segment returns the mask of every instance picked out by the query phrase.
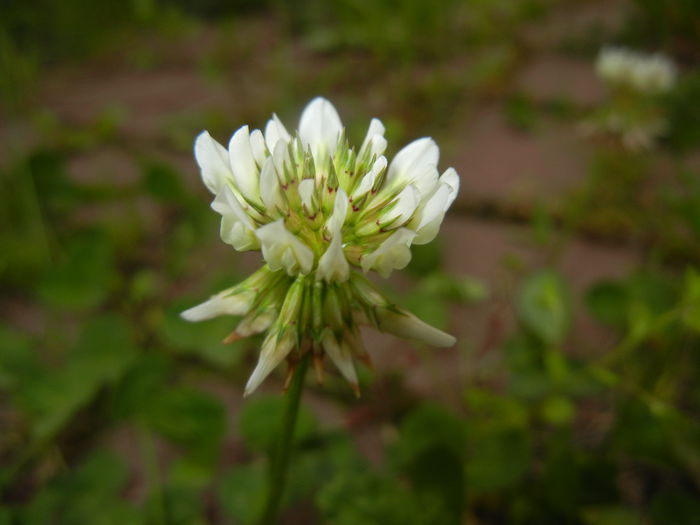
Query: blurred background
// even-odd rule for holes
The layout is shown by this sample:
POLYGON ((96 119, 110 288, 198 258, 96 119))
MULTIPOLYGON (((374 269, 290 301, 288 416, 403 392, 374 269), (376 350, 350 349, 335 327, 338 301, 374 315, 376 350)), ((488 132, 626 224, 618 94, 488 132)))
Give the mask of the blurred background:
POLYGON ((243 385, 257 358, 258 339, 222 345, 236 320, 220 319, 193 325, 180 320, 177 313, 245 276, 260 264, 259 253, 237 254, 218 239, 218 220, 191 153, 194 136, 205 128, 222 143, 243 123, 260 128, 274 111, 293 130, 306 101, 319 94, 334 101, 354 143, 359 145, 371 116, 385 121, 390 155, 412 139, 430 134, 441 145, 441 167, 455 166, 463 187, 434 244, 415 248, 412 264, 385 283, 386 291, 422 318, 459 336, 455 349, 432 349, 371 332, 364 333, 376 370, 361 369, 361 399, 333 372, 322 386, 308 380, 282 524, 361 524, 698 524, 700 510, 700 4, 695 0, 298 0, 143 0, 90 2, 86 0, 3 1, 0 13, 0 524, 255 524, 263 494, 267 454, 278 433, 283 373, 278 370, 253 397, 242 400, 243 385), (662 53, 674 73, 664 89, 654 91, 605 76, 598 54, 611 45, 644 53, 662 53))

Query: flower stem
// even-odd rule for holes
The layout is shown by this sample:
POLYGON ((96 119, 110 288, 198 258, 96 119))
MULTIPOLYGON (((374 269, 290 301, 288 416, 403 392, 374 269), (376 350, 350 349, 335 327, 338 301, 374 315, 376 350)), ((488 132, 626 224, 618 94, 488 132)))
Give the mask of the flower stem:
POLYGON ((287 476, 292 449, 295 429, 305 376, 309 365, 309 352, 302 359, 296 370, 290 387, 286 395, 287 399, 282 425, 282 429, 276 449, 271 458, 271 466, 269 473, 267 492, 265 504, 260 525, 276 525, 287 476))

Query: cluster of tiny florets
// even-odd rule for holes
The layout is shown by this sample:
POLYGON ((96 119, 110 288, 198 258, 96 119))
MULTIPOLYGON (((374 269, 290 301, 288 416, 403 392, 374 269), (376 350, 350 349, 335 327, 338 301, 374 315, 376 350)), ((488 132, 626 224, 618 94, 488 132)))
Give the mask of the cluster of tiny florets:
POLYGON ((401 150, 389 164, 384 154, 387 145, 382 123, 374 118, 359 149, 350 147, 336 109, 325 98, 314 99, 303 111, 297 133, 292 136, 274 114, 263 132, 244 126, 234 133, 226 149, 204 131, 195 141, 195 155, 207 187, 215 196, 211 207, 221 215, 221 239, 238 250, 260 250, 266 265, 246 280, 182 314, 187 320, 196 321, 220 315, 244 316, 227 341, 266 331, 258 364, 249 381, 245 392, 253 391, 283 358, 293 365, 306 353, 311 352, 320 371, 323 357, 327 355, 357 389, 353 357, 368 361, 359 336, 359 325, 370 324, 380 330, 442 346, 454 344, 454 338, 426 324, 389 301, 361 274, 374 270, 384 276, 407 265, 411 258, 410 245, 427 243, 435 237, 446 212, 458 192, 459 177, 452 167, 439 176, 437 166, 440 150, 431 138, 418 139, 401 150))
POLYGON ((660 53, 652 54, 646 54, 623 48, 609 47, 601 50, 596 63, 596 70, 599 76, 607 82, 614 85, 626 86, 639 92, 649 94, 660 94, 668 91, 674 86, 677 75, 675 64, 666 56, 660 53))

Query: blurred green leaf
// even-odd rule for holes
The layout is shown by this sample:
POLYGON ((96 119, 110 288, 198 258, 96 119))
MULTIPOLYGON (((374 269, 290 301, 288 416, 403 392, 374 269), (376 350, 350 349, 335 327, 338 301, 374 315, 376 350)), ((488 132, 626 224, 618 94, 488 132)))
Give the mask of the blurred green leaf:
POLYGON ((613 505, 615 506, 593 507, 584 510, 583 515, 585 525, 641 525, 645 522, 639 511, 621 506, 613 505))
POLYGON ((292 459, 289 477, 295 481, 288 486, 287 495, 290 501, 302 500, 317 491, 334 477, 338 472, 359 471, 366 467, 365 462, 361 457, 348 434, 340 430, 331 434, 319 435, 315 436, 313 442, 303 449, 298 451, 292 459))
POLYGON ((700 274, 694 269, 689 269, 686 273, 685 277, 684 294, 682 300, 683 314, 682 318, 687 327, 697 332, 700 332, 700 274))
POLYGON ((207 464, 213 461, 219 453, 219 448, 226 430, 226 421, 224 407, 217 399, 201 391, 183 387, 162 390, 153 399, 145 400, 144 417, 146 422, 157 432, 178 445, 182 446, 190 456, 207 464))
POLYGON ((428 498, 438 503, 444 510, 445 517, 443 523, 459 523, 465 503, 465 484, 463 462, 466 443, 465 430, 462 421, 442 407, 435 405, 423 405, 411 412, 401 424, 399 438, 394 447, 394 458, 400 469, 408 475, 414 489, 428 498))
POLYGON ((212 474, 212 470, 209 465, 205 465, 201 462, 188 457, 181 457, 174 461, 170 466, 170 470, 168 478, 168 486, 172 489, 177 489, 187 493, 197 493, 206 488, 211 482, 212 474))
POLYGON ((499 429, 522 428, 528 424, 528 412, 526 406, 515 398, 510 396, 500 395, 482 388, 471 388, 465 391, 465 399, 469 413, 469 421, 479 421, 480 425, 499 429))
POLYGON ((625 326, 628 297, 626 287, 619 283, 611 281, 607 281, 596 284, 587 290, 585 298, 587 306, 594 317, 601 322, 614 327, 621 328, 625 326))
POLYGON ((651 508, 650 512, 652 521, 655 525, 671 524, 678 525, 695 525, 700 514, 700 501, 696 494, 685 488, 679 487, 666 487, 655 494, 651 503, 651 508))
POLYGON ((628 280, 628 292, 631 300, 631 304, 640 303, 644 305, 654 317, 664 314, 673 308, 677 303, 679 294, 679 290, 681 282, 676 275, 670 272, 647 270, 632 273, 628 280))
POLYGON ((117 417, 127 417, 141 412, 151 399, 157 396, 162 389, 168 388, 166 382, 172 367, 166 356, 151 353, 140 355, 115 388, 111 397, 111 411, 117 417))
POLYGON ((570 322, 569 292, 562 278, 553 271, 542 271, 531 276, 524 283, 517 298, 518 313, 521 321, 545 342, 552 345, 561 343, 566 335, 570 322))
POLYGON ((0 390, 13 388, 26 378, 28 378, 37 373, 39 367, 34 350, 34 345, 31 339, 26 335, 15 331, 7 327, 0 325, 0 390))
MULTIPOLYGON (((700 72, 697 68, 681 76, 677 86, 669 95, 666 100, 667 107, 670 124, 666 139, 671 148, 679 152, 688 152, 700 145, 700 109, 696 103, 700 94, 700 72)), ((685 18, 682 9, 675 8, 676 15, 684 18, 689 22, 697 18, 698 12, 685 18)), ((652 27, 657 25, 659 19, 655 17, 652 27)), ((663 2, 671 7, 673 2, 663 2)), ((698 5, 691 1, 686 5, 698 5)), ((648 0, 646 4, 652 4, 648 0)), ((694 32, 698 32, 697 27, 694 32)))
POLYGON ((224 476, 218 490, 218 499, 221 506, 228 517, 243 525, 255 523, 259 518, 265 500, 266 488, 266 471, 262 462, 257 462, 249 465, 239 466, 228 471, 224 476))
POLYGON ((465 446, 465 430, 463 422, 457 417, 444 408, 438 405, 425 404, 411 411, 401 423, 399 437, 394 446, 394 459, 399 464, 404 464, 410 461, 425 451, 437 445, 444 446, 456 454, 458 458, 463 455, 465 446))
POLYGON ((501 489, 511 486, 521 479, 529 467, 532 450, 532 438, 529 432, 528 414, 525 406, 512 397, 500 396, 483 389, 470 389, 465 393, 470 413, 466 421, 466 471, 468 491, 485 492, 501 489))
POLYGON ((150 512, 152 517, 149 523, 166 521, 164 523, 175 525, 207 525, 211 522, 206 518, 204 496, 201 491, 188 489, 178 486, 167 486, 162 494, 162 502, 160 500, 161 495, 155 492, 152 498, 148 501, 146 505, 151 507, 150 512), (164 511, 164 519, 158 518, 158 513, 164 511), (154 508, 162 503, 164 509, 162 510, 154 508))
POLYGON ((575 415, 575 408, 572 402, 564 396, 553 396, 544 400, 541 409, 543 419, 549 423, 556 426, 566 425, 572 422, 575 415))
POLYGON ((50 217, 56 216, 70 209, 80 201, 80 192, 78 187, 69 179, 65 164, 66 157, 65 153, 54 149, 37 149, 26 158, 26 165, 34 182, 34 190, 45 212, 50 217))
POLYGON ((488 289, 484 282, 470 277, 459 277, 438 272, 435 272, 422 279, 418 285, 418 289, 432 295, 448 300, 469 303, 478 302, 484 300, 488 297, 488 289))
POLYGON ((66 245, 65 252, 61 257, 57 265, 49 270, 39 285, 38 290, 39 297, 51 307, 58 309, 67 309, 76 310, 92 308, 101 303, 112 291, 116 280, 112 247, 107 238, 95 232, 76 236, 66 245))
POLYGON ((59 523, 67 525, 82 525, 88 523, 98 525, 117 525, 145 523, 138 510, 121 498, 121 493, 127 481, 127 472, 125 464, 118 458, 106 452, 98 452, 93 454, 76 469, 60 475, 38 494, 22 512, 20 523, 28 525, 42 523, 59 523))
POLYGON ((177 203, 186 203, 189 199, 189 195, 184 189, 181 178, 177 171, 171 166, 161 161, 152 160, 144 163, 143 168, 143 185, 146 192, 157 199, 165 201, 171 201, 177 203))
POLYGON ((511 374, 508 386, 510 393, 517 398, 532 399, 538 399, 551 391, 553 386, 544 364, 544 355, 546 348, 541 340, 528 332, 521 332, 510 338, 505 345, 505 349, 509 368, 511 374))
POLYGON ((359 524, 376 525, 419 525, 444 523, 449 524, 453 522, 444 513, 439 501, 410 492, 393 477, 380 475, 368 469, 358 472, 340 472, 318 492, 317 504, 325 523, 336 525, 355 525, 359 524))
POLYGON ((129 294, 131 299, 136 302, 141 302, 146 300, 153 299, 162 291, 164 285, 161 273, 153 270, 145 269, 135 273, 129 284, 129 294))
MULTIPOLYGON (((569 426, 562 426, 546 436, 541 438, 542 443, 540 446, 544 448, 543 459, 538 476, 541 480, 540 490, 549 507, 564 516, 573 516, 578 514, 580 500, 589 498, 593 491, 587 492, 583 489, 584 467, 578 453, 572 442, 574 438, 574 434, 569 426)), ((600 490, 604 483, 596 480, 596 490, 600 490)))
POLYGON ((621 401, 617 408, 616 419, 612 434, 612 438, 617 449, 623 451, 627 456, 659 464, 671 466, 675 463, 673 447, 669 446, 672 442, 673 429, 668 429, 654 413, 651 407, 640 399, 626 399, 621 401))
POLYGON ((102 387, 115 384, 123 375, 136 358, 137 351, 130 336, 130 328, 123 319, 113 316, 104 316, 92 320, 85 328, 67 363, 57 370, 45 370, 24 382, 18 393, 20 404, 32 415, 34 436, 38 439, 49 437, 59 430, 75 412, 85 406, 102 387))
POLYGON ((505 430, 482 428, 477 424, 471 424, 468 428, 468 452, 466 462, 467 489, 479 493, 502 489, 513 486, 522 479, 530 467, 533 446, 532 437, 528 431, 515 429, 505 430))
POLYGON ((499 396, 485 390, 471 389, 466 392, 470 414, 466 421, 466 462, 467 490, 476 492, 496 490, 510 486, 519 480, 529 467, 532 444, 528 429, 528 416, 524 406, 514 399, 503 396, 499 396))

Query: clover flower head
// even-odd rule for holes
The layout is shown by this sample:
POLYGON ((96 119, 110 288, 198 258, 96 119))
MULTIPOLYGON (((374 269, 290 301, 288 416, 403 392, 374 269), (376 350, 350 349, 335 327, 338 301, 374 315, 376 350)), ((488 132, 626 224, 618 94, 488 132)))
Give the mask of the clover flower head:
POLYGON ((390 163, 384 155, 387 144, 382 123, 373 118, 360 148, 350 148, 338 112, 328 100, 319 97, 311 101, 302 113, 297 132, 293 136, 275 114, 262 131, 244 126, 235 131, 226 149, 205 131, 196 138, 194 151, 205 185, 215 195, 211 206, 221 217, 220 235, 223 241, 239 251, 260 250, 265 264, 245 281, 182 313, 185 320, 198 321, 221 315, 244 316, 228 341, 266 331, 258 363, 246 386, 246 395, 253 391, 282 360, 287 359, 291 371, 303 355, 311 351, 320 377, 324 355, 328 357, 358 392, 354 358, 369 362, 358 332, 359 325, 368 324, 386 332, 438 346, 452 346, 455 338, 424 323, 386 298, 363 274, 373 270, 385 277, 410 263, 412 244, 424 244, 433 240, 459 188, 459 177, 452 167, 438 174, 439 148, 431 138, 420 138, 400 150, 390 163))
POLYGON ((638 92, 651 95, 664 93, 669 91, 674 87, 677 76, 676 66, 670 58, 660 53, 652 54, 645 54, 624 48, 614 47, 606 47, 601 50, 596 61, 596 69, 598 76, 613 86, 627 86, 638 92))

